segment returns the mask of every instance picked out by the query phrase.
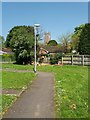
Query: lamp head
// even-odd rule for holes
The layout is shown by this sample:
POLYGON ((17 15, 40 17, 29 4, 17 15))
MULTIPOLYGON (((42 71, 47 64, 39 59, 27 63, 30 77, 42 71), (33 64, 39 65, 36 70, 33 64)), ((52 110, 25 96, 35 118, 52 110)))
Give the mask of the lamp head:
POLYGON ((35 27, 40 27, 40 24, 34 24, 35 27))

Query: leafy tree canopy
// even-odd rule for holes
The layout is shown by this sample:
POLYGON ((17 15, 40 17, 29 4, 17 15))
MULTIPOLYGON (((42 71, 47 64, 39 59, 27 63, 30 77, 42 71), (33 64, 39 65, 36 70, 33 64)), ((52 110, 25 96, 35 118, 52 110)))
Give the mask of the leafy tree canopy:
POLYGON ((24 64, 22 63, 27 64, 29 61, 31 64, 32 58, 32 54, 34 47, 34 28, 30 26, 14 26, 16 27, 12 28, 7 36, 6 41, 6 47, 10 47, 15 54, 16 60, 17 63, 20 64, 24 64))
POLYGON ((70 47, 71 35, 71 33, 67 33, 67 34, 60 36, 59 39, 60 43, 63 48, 64 52, 67 53, 69 52, 71 48, 70 47))
POLYGON ((80 54, 90 54, 90 23, 89 23, 85 24, 85 25, 82 30, 79 38, 79 43, 78 50, 80 54))
POLYGON ((5 43, 4 37, 0 35, 0 48, 4 47, 4 43, 5 43))
POLYGON ((79 38, 81 34, 83 27, 84 29, 85 24, 81 24, 81 25, 75 28, 74 34, 72 34, 71 45, 71 49, 74 50, 74 48, 77 52, 78 50, 79 38))
POLYGON ((56 46, 58 43, 54 40, 50 40, 47 44, 47 45, 52 46, 56 46))
POLYGON ((85 24, 81 24, 80 26, 76 27, 74 33, 78 35, 76 36, 80 36, 81 33, 83 28, 85 27, 85 24))

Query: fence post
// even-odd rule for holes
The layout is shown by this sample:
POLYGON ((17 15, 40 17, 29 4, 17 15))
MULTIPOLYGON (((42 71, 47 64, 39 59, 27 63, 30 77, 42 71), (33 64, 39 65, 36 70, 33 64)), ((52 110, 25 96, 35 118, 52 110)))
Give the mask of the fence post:
POLYGON ((82 55, 82 64, 84 67, 84 55, 82 55))
POLYGON ((71 57, 71 63, 73 66, 73 54, 71 57))
POLYGON ((63 63, 63 56, 62 58, 62 65, 63 63))

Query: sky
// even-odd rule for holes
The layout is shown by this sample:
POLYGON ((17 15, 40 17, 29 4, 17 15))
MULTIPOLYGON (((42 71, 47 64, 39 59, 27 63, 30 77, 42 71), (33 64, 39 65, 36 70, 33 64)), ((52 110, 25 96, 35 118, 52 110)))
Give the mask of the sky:
POLYGON ((2 35, 3 35, 5 39, 6 37, 9 32, 9 30, 13 28, 14 26, 25 25, 33 26, 34 24, 38 23, 40 24, 43 31, 50 32, 51 34, 51 39, 57 40, 58 42, 58 37, 62 36, 63 34, 72 33, 74 32, 74 28, 80 25, 88 22, 88 2, 3 2, 2 5, 2 35))

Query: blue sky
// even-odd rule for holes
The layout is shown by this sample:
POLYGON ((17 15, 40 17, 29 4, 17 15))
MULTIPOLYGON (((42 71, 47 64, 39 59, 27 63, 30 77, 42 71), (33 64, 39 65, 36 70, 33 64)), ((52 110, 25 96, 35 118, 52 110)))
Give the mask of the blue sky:
POLYGON ((71 33, 73 32, 75 27, 81 25, 79 24, 87 23, 88 21, 88 2, 57 2, 59 3, 51 2, 16 2, 3 2, 2 5, 2 33, 5 38, 9 30, 13 27, 19 25, 28 25, 32 26, 36 23, 39 23, 42 27, 44 31, 48 31, 51 32, 51 38, 57 40, 59 36, 63 35, 61 34, 71 33))

